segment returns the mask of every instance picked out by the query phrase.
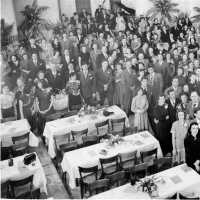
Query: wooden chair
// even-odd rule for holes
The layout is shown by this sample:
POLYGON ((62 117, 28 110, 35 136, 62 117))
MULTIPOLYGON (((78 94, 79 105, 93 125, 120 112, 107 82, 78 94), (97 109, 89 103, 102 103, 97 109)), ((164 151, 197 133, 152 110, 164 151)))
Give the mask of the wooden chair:
POLYGON ((131 152, 121 153, 119 154, 120 162, 120 166, 122 170, 128 171, 136 165, 137 161, 137 151, 133 151, 131 152))
POLYGON ((116 172, 110 175, 107 175, 106 178, 108 178, 110 181, 110 187, 114 186, 118 187, 124 184, 125 184, 125 183, 127 180, 125 171, 119 171, 117 172, 116 172))
POLYGON ((32 175, 28 177, 20 180, 15 181, 11 181, 9 182, 11 190, 11 194, 12 198, 17 198, 21 196, 19 195, 22 195, 27 192, 28 192, 32 193, 33 185, 33 175, 32 175), (19 192, 22 191, 24 191, 19 194, 17 193, 19 192), (21 190, 19 190, 20 187, 21 190), (18 191, 17 189, 18 188, 18 191))
POLYGON ((119 162, 119 155, 117 155, 112 157, 106 158, 100 158, 101 169, 102 171, 101 178, 105 178, 108 175, 110 175, 118 171, 119 171, 120 167, 119 162))
POLYGON ((134 168, 131 169, 130 174, 130 180, 133 185, 137 180, 146 176, 148 171, 148 167, 147 163, 143 163, 141 164, 135 165, 134 168))
POLYGON ((84 136, 82 137, 83 145, 82 146, 84 147, 96 144, 98 143, 98 136, 94 135, 89 135, 91 136, 84 136))
POLYGON ((114 136, 115 135, 125 136, 125 122, 126 118, 124 117, 125 118, 116 119, 112 119, 110 120, 111 124, 111 132, 114 136))
POLYGON ((108 133, 109 133, 109 120, 105 120, 107 121, 100 122, 95 124, 96 130, 97 130, 97 134, 100 142, 101 139, 105 139, 106 138, 108 133))
POLYGON ((82 136, 86 135, 86 137, 88 133, 88 129, 83 129, 85 130, 77 131, 71 131, 72 139, 78 141, 78 136, 79 137, 81 137, 79 139, 83 137, 82 136))
POLYGON ((80 181, 81 197, 82 198, 83 198, 85 193, 86 193, 87 190, 89 190, 89 183, 92 182, 91 179, 93 176, 94 180, 93 178, 93 182, 97 180, 98 178, 98 167, 97 165, 95 166, 86 168, 84 167, 79 167, 80 181), (87 180, 87 178, 90 178, 90 180, 87 180), (86 174, 85 176, 83 175, 86 174))
POLYGON ((71 151, 75 150, 79 148, 78 143, 75 141, 70 142, 65 144, 60 145, 60 150, 61 156, 60 156, 61 158, 59 162, 57 163, 56 164, 56 168, 60 170, 60 172, 62 179, 65 185, 67 182, 67 176, 66 178, 67 173, 65 172, 63 172, 62 167, 61 169, 60 164, 63 158, 65 153, 71 151))
POLYGON ((60 145, 60 149, 62 156, 63 156, 65 152, 68 152, 74 150, 78 148, 78 143, 75 141, 71 141, 73 142, 70 142, 66 144, 60 145))
POLYGON ((154 159, 154 168, 156 173, 158 173, 158 172, 166 170, 173 167, 172 157, 163 157, 158 159, 154 159))
POLYGON ((156 159, 157 159, 157 148, 156 148, 149 150, 145 151, 141 151, 140 153, 141 157, 141 161, 142 163, 147 162, 148 162, 149 166, 152 166, 153 164, 153 160, 156 159), (152 160, 152 164, 151 162, 152 160))
POLYGON ((89 184, 89 192, 91 197, 93 194, 97 194, 101 192, 103 192, 109 189, 109 185, 110 181, 109 179, 102 179, 98 180, 94 182, 89 184))
POLYGON ((60 151, 60 146, 63 145, 64 145, 70 142, 70 135, 68 132, 67 134, 59 135, 54 135, 54 140, 57 153, 60 151))
POLYGON ((12 137, 12 140, 13 144, 17 144, 26 142, 29 146, 29 133, 30 135, 29 131, 28 133, 18 136, 12 137))
MULTIPOLYGON (((69 148, 70 144, 69 145, 70 139, 70 134, 68 133, 69 134, 58 135, 54 135, 54 140, 56 151, 56 156, 54 160, 53 161, 55 165, 57 170, 60 168, 60 164, 63 158, 63 157, 65 150, 64 151, 65 147, 67 149, 69 148)), ((75 150, 71 148, 70 150, 75 150)))
POLYGON ((7 182, 1 183, 1 198, 10 198, 9 184, 9 181, 5 181, 7 182))
POLYGON ((179 199, 183 199, 194 200, 200 200, 200 197, 189 197, 184 195, 180 193, 179 194, 179 199))

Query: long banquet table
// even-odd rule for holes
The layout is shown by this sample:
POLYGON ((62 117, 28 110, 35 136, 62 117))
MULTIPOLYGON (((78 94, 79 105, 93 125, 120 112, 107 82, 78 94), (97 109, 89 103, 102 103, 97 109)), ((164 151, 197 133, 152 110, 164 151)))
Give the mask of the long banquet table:
POLYGON ((109 147, 106 142, 95 144, 97 145, 93 145, 75 150, 68 152, 65 153, 62 160, 61 165, 63 172, 67 172, 69 176, 69 184, 71 188, 75 188, 76 187, 75 180, 80 177, 79 175, 78 166, 87 167, 97 165, 100 167, 99 158, 103 158, 110 157, 116 155, 120 153, 128 152, 137 150, 138 154, 138 158, 140 154, 140 151, 145 150, 156 148, 158 149, 158 157, 162 157, 162 152, 158 140, 154 137, 147 131, 146 131, 130 135, 123 137, 124 141, 119 144, 114 146, 115 147, 109 147), (106 149, 108 153, 106 156, 105 156, 101 154, 100 153, 102 149, 106 149))
MULTIPOLYGON (((177 166, 167 170, 161 172, 154 175, 154 176, 163 178, 164 182, 160 183, 157 183, 158 187, 158 197, 154 197, 163 199, 171 196, 175 194, 176 193, 181 193, 187 195, 191 195, 200 196, 200 175, 191 168, 186 165, 187 164, 183 164, 178 166, 177 166)), ((88 199, 151 199, 151 198, 146 192, 138 191, 135 186, 133 186, 129 183, 124 185, 107 191, 93 196, 88 199)))
POLYGON ((96 128, 95 127, 95 123, 104 121, 108 119, 115 119, 125 117, 126 119, 125 124, 126 122, 126 127, 129 127, 129 121, 126 115, 126 113, 117 106, 113 105, 115 106, 108 107, 107 110, 113 112, 115 112, 114 113, 107 117, 103 115, 103 110, 99 110, 97 115, 96 116, 92 115, 87 115, 80 117, 77 115, 72 116, 65 118, 59 119, 52 121, 46 123, 43 135, 44 136, 46 137, 48 145, 48 152, 52 159, 56 156, 55 150, 55 147, 53 137, 55 135, 59 135, 68 133, 69 135, 72 130, 80 130, 88 128, 88 132, 89 134, 93 132, 96 128))
POLYGON ((13 158, 13 166, 9 166, 8 164, 9 160, 0 161, 0 170, 1 174, 0 178, 0 182, 3 183, 10 180, 19 180, 27 177, 31 175, 33 175, 33 184, 34 188, 40 188, 40 192, 45 192, 47 195, 47 190, 46 186, 47 182, 43 168, 38 157, 36 153, 36 161, 34 161, 34 165, 30 164, 29 165, 25 165, 23 164, 23 160, 26 154, 22 156, 20 156, 13 158))
POLYGON ((0 124, 0 139, 3 147, 11 146, 12 144, 12 137, 19 136, 24 134, 28 132, 30 133, 29 136, 29 145, 34 147, 38 146, 39 142, 39 140, 30 130, 30 126, 27 120, 28 119, 20 119, 22 120, 11 121, 3 123, 0 124))

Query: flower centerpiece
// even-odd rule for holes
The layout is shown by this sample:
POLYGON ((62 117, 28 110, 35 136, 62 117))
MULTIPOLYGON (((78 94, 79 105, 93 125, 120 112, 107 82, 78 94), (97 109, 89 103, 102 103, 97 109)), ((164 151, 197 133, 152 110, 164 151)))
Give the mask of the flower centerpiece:
POLYGON ((115 144, 119 144, 119 143, 124 141, 124 139, 118 135, 115 136, 111 134, 109 134, 108 145, 110 146, 114 146, 115 144))
POLYGON ((158 196, 157 186, 156 182, 156 178, 153 176, 149 177, 147 177, 137 180, 136 184, 137 190, 142 190, 140 191, 146 192, 152 197, 158 196))

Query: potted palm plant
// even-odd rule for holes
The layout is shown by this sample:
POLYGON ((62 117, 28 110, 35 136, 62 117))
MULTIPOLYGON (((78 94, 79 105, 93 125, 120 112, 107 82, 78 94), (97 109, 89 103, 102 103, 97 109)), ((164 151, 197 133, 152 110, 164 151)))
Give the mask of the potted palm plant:
POLYGON ((147 12, 147 16, 153 19, 156 18, 160 19, 161 23, 166 24, 170 24, 172 22, 173 18, 173 14, 179 12, 179 9, 175 8, 179 5, 176 3, 174 3, 170 0, 149 0, 153 3, 153 7, 148 10, 147 12))
POLYGON ((33 5, 27 5, 25 6, 23 11, 21 11, 22 15, 24 16, 24 20, 23 21, 18 28, 19 38, 26 42, 27 41, 32 37, 44 37, 43 33, 42 35, 42 30, 47 28, 48 26, 48 22, 43 18, 42 17, 43 12, 45 12, 48 8, 48 6, 38 6, 37 1, 38 0, 34 0, 32 4, 33 5))
POLYGON ((200 7, 194 7, 193 9, 195 10, 197 14, 192 17, 193 21, 193 22, 198 23, 200 23, 200 7))

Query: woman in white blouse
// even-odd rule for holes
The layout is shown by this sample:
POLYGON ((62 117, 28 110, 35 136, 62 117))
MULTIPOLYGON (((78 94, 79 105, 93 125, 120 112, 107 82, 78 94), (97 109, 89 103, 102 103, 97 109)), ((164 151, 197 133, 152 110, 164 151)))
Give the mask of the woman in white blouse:
POLYGON ((0 116, 1 114, 1 118, 5 118, 14 117, 15 115, 14 97, 14 93, 10 91, 8 86, 7 85, 3 85, 2 92, 0 95, 1 111, 0 116))

